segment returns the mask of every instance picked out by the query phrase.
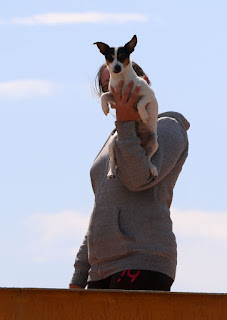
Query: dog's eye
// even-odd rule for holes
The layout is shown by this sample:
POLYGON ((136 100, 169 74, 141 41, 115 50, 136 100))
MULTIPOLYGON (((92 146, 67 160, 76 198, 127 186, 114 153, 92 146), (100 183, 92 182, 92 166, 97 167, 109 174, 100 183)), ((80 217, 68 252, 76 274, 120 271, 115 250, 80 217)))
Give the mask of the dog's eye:
POLYGON ((122 62, 127 58, 125 54, 120 54, 118 55, 118 59, 121 63, 122 62))
POLYGON ((106 59, 110 62, 112 62, 114 60, 113 55, 109 54, 107 56, 106 54, 106 59))

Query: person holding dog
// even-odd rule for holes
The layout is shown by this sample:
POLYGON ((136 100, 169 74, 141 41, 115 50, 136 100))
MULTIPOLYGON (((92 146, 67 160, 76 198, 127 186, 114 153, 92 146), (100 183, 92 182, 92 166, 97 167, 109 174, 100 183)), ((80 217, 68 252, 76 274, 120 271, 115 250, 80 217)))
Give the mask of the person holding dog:
MULTIPOLYGON (((158 115, 158 138, 159 148, 153 156, 152 161, 158 170, 158 177, 153 177, 150 172, 149 165, 143 145, 143 138, 137 131, 137 123, 140 118, 134 106, 139 94, 139 86, 131 92, 133 83, 129 83, 122 93, 123 83, 120 82, 117 89, 112 91, 116 102, 116 128, 110 136, 117 130, 118 136, 116 142, 115 151, 118 170, 115 179, 108 179, 107 175, 109 164, 108 139, 94 161, 91 170, 91 181, 95 196, 95 202, 87 233, 76 257, 74 266, 75 270, 69 288, 108 289, 147 290, 170 291, 175 278, 177 262, 177 248, 175 236, 172 229, 172 221, 170 215, 170 208, 175 184, 188 154, 188 142, 187 131, 190 125, 183 115, 175 112, 166 112, 158 115)), ((107 66, 103 64, 97 76, 100 93, 108 91, 109 73, 107 66)), ((141 68, 133 62, 133 67, 137 74, 149 80, 141 68)))

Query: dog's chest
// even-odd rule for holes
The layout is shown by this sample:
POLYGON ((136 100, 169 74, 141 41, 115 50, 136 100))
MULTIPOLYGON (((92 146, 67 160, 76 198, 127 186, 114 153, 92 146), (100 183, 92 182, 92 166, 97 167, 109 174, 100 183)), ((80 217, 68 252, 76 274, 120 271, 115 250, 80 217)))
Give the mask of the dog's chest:
MULTIPOLYGON (((139 96, 141 96, 145 94, 147 89, 148 93, 149 91, 149 86, 145 83, 144 85, 144 81, 141 78, 137 77, 127 77, 125 74, 124 77, 119 75, 119 77, 114 77, 110 76, 109 89, 110 93, 111 91, 112 93, 111 86, 113 87, 115 91, 119 88, 119 83, 122 79, 124 82, 122 89, 122 93, 125 90, 128 85, 130 81, 133 81, 133 86, 130 93, 134 92, 133 91, 137 85, 140 85, 140 89, 139 96)), ((130 95, 132 94, 128 94, 130 95)))

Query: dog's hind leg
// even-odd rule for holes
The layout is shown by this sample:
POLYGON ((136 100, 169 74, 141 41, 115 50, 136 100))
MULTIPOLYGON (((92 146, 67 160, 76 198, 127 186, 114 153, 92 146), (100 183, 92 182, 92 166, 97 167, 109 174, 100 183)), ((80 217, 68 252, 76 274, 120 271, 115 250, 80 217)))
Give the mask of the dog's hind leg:
POLYGON ((146 151, 148 160, 150 165, 150 169, 152 176, 156 177, 157 175, 158 177, 158 172, 156 167, 152 164, 151 159, 153 155, 154 155, 158 148, 157 134, 155 133, 151 133, 149 137, 148 142, 144 147, 146 151))
POLYGON ((108 174, 107 173, 108 178, 112 179, 115 178, 117 169, 116 159, 115 154, 115 143, 117 136, 117 134, 115 134, 109 144, 108 150, 109 148, 110 162, 110 168, 108 174))

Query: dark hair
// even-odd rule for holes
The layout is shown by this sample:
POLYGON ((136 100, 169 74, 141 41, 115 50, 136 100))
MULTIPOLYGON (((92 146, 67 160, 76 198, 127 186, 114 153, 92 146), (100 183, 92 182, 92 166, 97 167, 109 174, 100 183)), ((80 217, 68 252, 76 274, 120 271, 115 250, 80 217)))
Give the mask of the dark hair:
MULTIPOLYGON (((101 75, 103 71, 107 66, 107 65, 105 62, 99 69, 95 79, 95 88, 94 88, 96 93, 99 97, 101 96, 103 92, 103 88, 101 82, 101 75)), ((134 70, 139 77, 146 77, 146 75, 142 68, 136 63, 133 60, 132 62, 132 66, 134 70)), ((148 84, 150 84, 150 80, 148 78, 148 84)))

